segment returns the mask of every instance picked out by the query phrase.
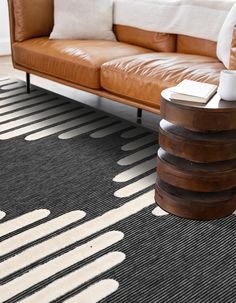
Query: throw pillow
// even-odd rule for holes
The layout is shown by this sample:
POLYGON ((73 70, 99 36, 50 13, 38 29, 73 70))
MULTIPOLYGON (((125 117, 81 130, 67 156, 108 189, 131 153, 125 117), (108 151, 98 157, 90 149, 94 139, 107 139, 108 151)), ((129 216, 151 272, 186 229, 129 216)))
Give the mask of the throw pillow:
POLYGON ((226 68, 230 68, 230 58, 232 39, 233 35, 234 27, 236 24, 236 3, 235 3, 227 16, 221 29, 218 37, 217 46, 217 57, 222 61, 226 68))
POLYGON ((49 39, 85 39, 108 40, 115 40, 115 36, 112 30, 113 24, 113 1, 111 0, 54 0, 54 27, 49 39))

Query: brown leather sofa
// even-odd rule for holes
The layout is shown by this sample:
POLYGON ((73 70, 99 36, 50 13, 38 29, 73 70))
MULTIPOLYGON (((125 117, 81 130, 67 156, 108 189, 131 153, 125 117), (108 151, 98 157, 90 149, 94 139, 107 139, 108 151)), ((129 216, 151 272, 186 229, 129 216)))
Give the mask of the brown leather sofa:
MULTIPOLYGON (((53 0, 8 0, 9 6, 12 54, 13 63, 15 68, 76 88, 93 93, 97 95, 156 113, 159 113, 160 105, 159 99, 161 90, 175 85, 184 79, 189 79, 217 84, 221 70, 225 69, 224 65, 216 58, 216 42, 180 35, 158 33, 116 24, 114 30, 118 41, 74 40, 48 40, 53 26, 53 0)), ((232 44, 230 68, 236 70, 236 29, 232 44)))

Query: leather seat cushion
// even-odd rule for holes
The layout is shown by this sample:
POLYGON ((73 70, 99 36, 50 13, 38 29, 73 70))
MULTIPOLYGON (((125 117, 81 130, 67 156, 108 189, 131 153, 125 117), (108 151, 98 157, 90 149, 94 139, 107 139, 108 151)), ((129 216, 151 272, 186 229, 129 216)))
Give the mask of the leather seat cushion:
POLYGON ((214 58, 195 55, 172 53, 153 53, 151 54, 146 54, 117 59, 106 63, 102 65, 101 74, 101 81, 102 87, 110 92, 133 99, 138 100, 144 104, 150 105, 159 108, 160 94, 162 90, 176 85, 184 79, 207 82, 214 84, 218 84, 220 71, 224 69, 224 65, 214 58))
POLYGON ((153 52, 145 48, 114 41, 76 40, 50 40, 46 37, 42 37, 14 43, 13 46, 14 57, 16 64, 32 70, 74 83, 91 88, 96 89, 101 88, 100 83, 100 68, 103 63, 118 58, 126 56, 153 52))

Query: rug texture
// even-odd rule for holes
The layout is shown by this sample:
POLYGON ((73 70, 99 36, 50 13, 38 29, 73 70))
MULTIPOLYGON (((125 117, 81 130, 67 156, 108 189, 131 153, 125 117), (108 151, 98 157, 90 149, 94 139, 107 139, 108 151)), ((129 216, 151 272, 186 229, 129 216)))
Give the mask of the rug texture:
POLYGON ((26 94, 23 82, 11 80, 0 80, 0 87, 0 302, 19 302, 42 303, 47 302, 88 303, 105 302, 122 303, 177 303, 213 303, 236 302, 236 216, 232 215, 223 219, 205 222, 188 220, 169 215, 154 204, 154 192, 157 143, 157 134, 141 127, 38 88, 33 87, 31 95, 26 94))

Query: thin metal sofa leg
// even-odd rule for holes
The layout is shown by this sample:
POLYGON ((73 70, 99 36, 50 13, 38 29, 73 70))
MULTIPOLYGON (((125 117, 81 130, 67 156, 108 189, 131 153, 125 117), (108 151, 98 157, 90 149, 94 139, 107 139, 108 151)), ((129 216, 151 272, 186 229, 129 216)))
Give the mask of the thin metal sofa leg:
POLYGON ((30 76, 30 73, 26 73, 26 79, 27 93, 30 94, 31 92, 30 76))
POLYGON ((137 119, 140 120, 142 119, 142 109, 138 108, 137 111, 137 119))

